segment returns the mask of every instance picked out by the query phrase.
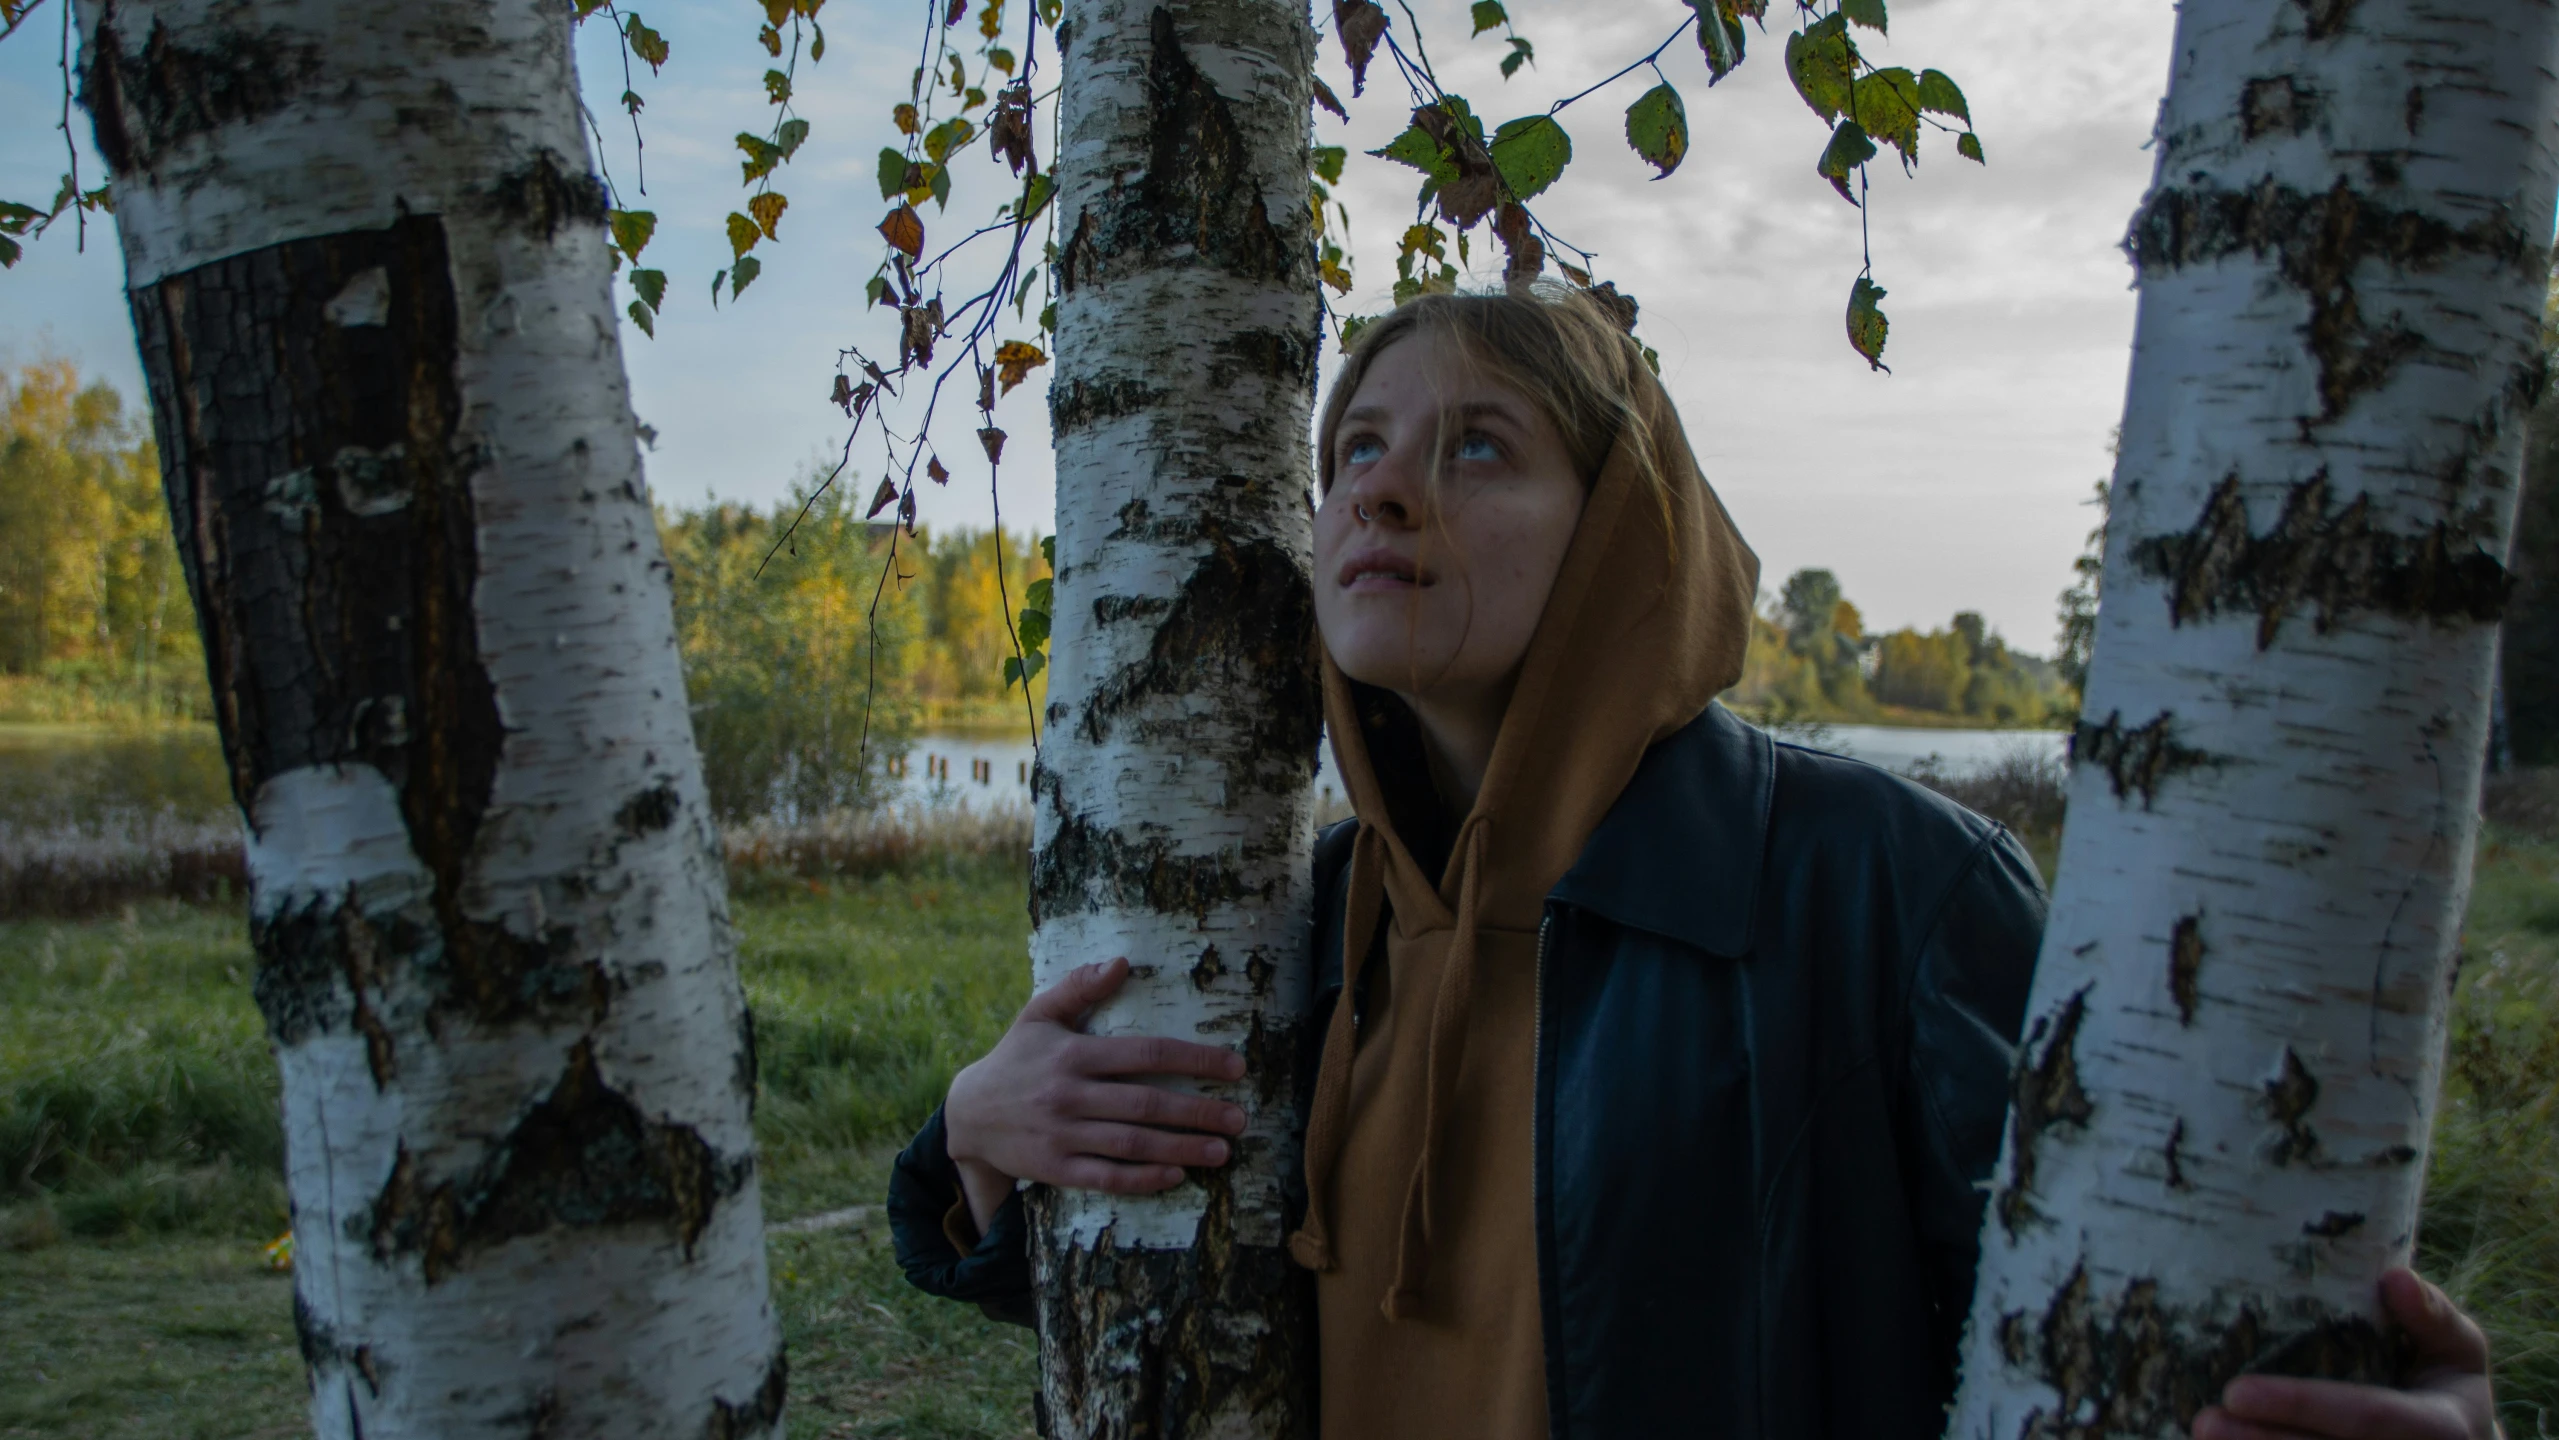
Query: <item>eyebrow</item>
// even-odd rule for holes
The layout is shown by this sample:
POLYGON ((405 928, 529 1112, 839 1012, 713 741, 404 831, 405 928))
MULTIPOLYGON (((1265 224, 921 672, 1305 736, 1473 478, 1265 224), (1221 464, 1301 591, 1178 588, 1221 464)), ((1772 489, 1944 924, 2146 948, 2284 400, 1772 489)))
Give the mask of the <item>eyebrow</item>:
MULTIPOLYGON (((1464 402, 1453 408, 1457 418, 1469 420, 1489 415, 1515 424, 1527 423, 1515 408, 1501 401, 1480 400, 1464 402)), ((1342 417, 1341 424, 1372 423, 1392 418, 1392 411, 1380 406, 1363 406, 1346 412, 1342 417)))

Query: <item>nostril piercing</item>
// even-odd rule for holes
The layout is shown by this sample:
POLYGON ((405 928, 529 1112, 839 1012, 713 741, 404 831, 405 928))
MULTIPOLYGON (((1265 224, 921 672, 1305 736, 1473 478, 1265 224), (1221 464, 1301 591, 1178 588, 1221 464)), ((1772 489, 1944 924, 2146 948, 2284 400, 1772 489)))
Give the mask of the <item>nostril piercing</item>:
POLYGON ((1355 516, 1362 522, 1371 522, 1374 518, 1365 505, 1355 502, 1354 507, 1355 516))

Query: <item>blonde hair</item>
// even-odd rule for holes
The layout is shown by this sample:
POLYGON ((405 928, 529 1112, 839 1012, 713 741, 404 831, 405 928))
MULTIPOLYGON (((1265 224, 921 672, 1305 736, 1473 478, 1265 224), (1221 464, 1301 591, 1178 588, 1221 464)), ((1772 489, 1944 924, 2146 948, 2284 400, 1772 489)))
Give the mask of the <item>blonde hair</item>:
POLYGON ((1464 359, 1535 404, 1555 427, 1585 488, 1594 483, 1621 439, 1645 490, 1667 507, 1667 477, 1660 473, 1640 396, 1656 384, 1637 346, 1615 314, 1582 292, 1550 281, 1515 287, 1506 293, 1430 294, 1416 297, 1360 329, 1327 396, 1316 437, 1320 489, 1328 492, 1334 477, 1336 434, 1344 413, 1376 359, 1397 342, 1417 336, 1446 338, 1464 359))

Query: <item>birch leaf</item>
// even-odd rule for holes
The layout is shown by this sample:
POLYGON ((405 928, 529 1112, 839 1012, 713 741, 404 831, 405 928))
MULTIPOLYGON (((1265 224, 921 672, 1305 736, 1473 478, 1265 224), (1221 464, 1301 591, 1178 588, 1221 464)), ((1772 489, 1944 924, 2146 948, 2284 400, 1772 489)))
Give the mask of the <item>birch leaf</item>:
POLYGON ((1817 162, 1817 171, 1830 182, 1842 197, 1854 205, 1859 203, 1847 180, 1856 168, 1879 153, 1871 140, 1855 120, 1841 120, 1817 162))
POLYGON ((1002 428, 986 427, 978 430, 977 435, 992 465, 999 463, 1006 435, 1002 428))
POLYGON ((1310 154, 1311 165, 1316 175, 1327 183, 1340 183, 1347 154, 1346 148, 1338 146, 1318 146, 1311 149, 1310 154))
POLYGON ((632 53, 650 66, 654 74, 669 57, 670 49, 662 35, 645 24, 637 13, 632 13, 627 20, 624 34, 632 53))
POLYGON ((949 473, 936 456, 928 458, 927 473, 929 478, 938 485, 946 485, 950 477, 949 473))
POLYGON ((761 231, 754 221, 741 214, 732 211, 726 220, 726 232, 735 256, 742 257, 756 245, 761 236, 761 231))
POLYGON ((1853 348, 1868 361, 1872 369, 1888 371, 1879 359, 1887 339, 1888 321, 1878 307, 1887 292, 1863 275, 1854 284, 1846 316, 1847 333, 1853 348))
POLYGON ((879 233, 894 247, 912 258, 919 258, 925 237, 925 230, 920 217, 910 205, 902 205, 890 212, 878 226, 879 233))
POLYGON ((1346 123, 1348 119, 1346 109, 1329 87, 1319 76, 1312 79, 1313 89, 1313 97, 1316 104, 1336 115, 1337 119, 1346 123))
POLYGON ((1006 393, 1026 379, 1030 370, 1048 363, 1048 355, 1037 346, 1023 341, 1004 341, 995 350, 996 369, 1001 383, 1001 393, 1006 393))
POLYGON ((1887 30, 1886 0, 1839 0, 1838 13, 1853 23, 1882 33, 1887 30))
POLYGON ((1532 43, 1522 37, 1512 36, 1507 39, 1511 50, 1501 61, 1499 67, 1500 73, 1505 80, 1511 79, 1522 64, 1534 64, 1534 51, 1532 43))
POLYGON ((1388 24, 1387 13, 1373 0, 1334 0, 1334 27, 1353 77, 1355 98, 1364 92, 1365 71, 1388 24))
POLYGON ((1480 35, 1488 30, 1507 26, 1509 18, 1500 0, 1474 0, 1471 9, 1472 31, 1470 37, 1480 35))
POLYGON ((628 306, 627 313, 636 325, 653 340, 654 336, 652 311, 635 298, 628 306))
POLYGON ((893 478, 884 477, 874 495, 865 517, 867 519, 874 518, 897 500, 898 488, 893 478))
POLYGON ((750 198, 746 205, 749 213, 766 238, 778 240, 777 225, 788 204, 787 198, 780 193, 768 191, 750 198))
POLYGON ((879 152, 877 164, 877 179, 882 200, 897 198, 906 188, 908 160, 900 150, 884 147, 879 152))
POLYGON ((741 163, 744 174, 743 183, 751 183, 769 174, 782 159, 780 147, 751 134, 741 132, 735 136, 735 143, 747 158, 741 163))
POLYGON ((1569 136, 1551 115, 1541 114, 1507 121, 1497 130, 1489 148, 1493 161, 1513 199, 1524 201, 1541 193, 1558 178, 1572 158, 1569 136))
POLYGON ((1053 579, 1043 578, 1031 582, 1025 589, 1025 607, 1045 613, 1053 611, 1053 579))
POLYGON ((635 295, 652 311, 660 310, 667 285, 667 278, 664 271, 655 269, 634 269, 629 277, 635 295))
POLYGON ((731 296, 733 300, 760 275, 761 261, 752 256, 741 256, 735 262, 730 273, 731 285, 731 296))
POLYGON ((913 136, 920 130, 920 119, 915 104, 902 102, 894 107, 892 114, 893 123, 902 134, 913 136))
POLYGON ((805 142, 810 130, 810 122, 803 119, 794 118, 783 122, 778 130, 779 147, 785 160, 790 159, 805 142))
POLYGON ((652 212, 640 211, 612 210, 607 213, 610 232, 615 243, 627 257, 635 261, 653 236, 658 217, 652 212))
POLYGON ((1918 140, 1918 80, 1906 68, 1894 67, 1873 72, 1858 79, 1853 86, 1854 117, 1872 139, 1893 145, 1906 161, 1914 159, 1918 140))
POLYGON ((778 105, 788 102, 792 92, 791 82, 788 75, 778 69, 768 69, 763 78, 764 85, 767 90, 769 103, 778 105))
POLYGON ((1682 161, 1689 145, 1683 104, 1675 87, 1661 83, 1645 93, 1626 112, 1626 133, 1630 146, 1658 171, 1657 178, 1669 176, 1682 161))
POLYGON ((1835 121, 1851 109, 1857 54, 1855 47, 1845 32, 1845 18, 1835 14, 1787 38, 1785 53, 1786 66, 1801 98, 1826 122, 1835 121))
POLYGON ((1986 164, 1981 143, 1975 133, 1967 131, 1958 136, 1956 142, 1958 153, 1979 163, 1986 164))
POLYGON ((1019 641, 1026 651, 1036 651, 1045 645, 1050 636, 1050 616, 1044 611, 1034 608, 1026 608, 1020 613, 1018 629, 1019 641))
POLYGON ((1926 69, 1920 74, 1917 91, 1917 101, 1919 109, 1959 119, 1969 126, 1971 119, 1965 98, 1953 80, 1942 72, 1934 69, 1926 69))

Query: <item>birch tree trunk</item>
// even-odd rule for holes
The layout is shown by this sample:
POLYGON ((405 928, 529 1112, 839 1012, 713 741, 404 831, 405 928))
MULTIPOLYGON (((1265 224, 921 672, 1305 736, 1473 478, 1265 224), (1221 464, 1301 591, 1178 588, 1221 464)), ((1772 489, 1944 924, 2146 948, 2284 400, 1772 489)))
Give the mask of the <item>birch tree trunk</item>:
POLYGON ((639 466, 610 302, 602 191, 589 174, 563 6, 532 0, 82 0, 83 99, 116 178, 119 224, 173 522, 199 616, 233 789, 248 818, 257 994, 282 1068, 298 1327, 323 1438, 778 1436, 785 1372, 767 1282, 749 1117, 754 1056, 675 647, 669 587, 639 466))
POLYGON ((1991 1196, 1953 1435, 1964 1437, 2178 1436, 2241 1370, 2395 1379, 2374 1282, 2411 1252, 2474 834, 2494 635, 2526 416, 2543 381, 2538 336, 2553 204, 2554 10, 2542 0, 2219 0, 2182 6, 2153 184, 2127 240, 2142 290, 2092 675, 2074 747, 2070 824, 2020 1057, 2007 1147, 1991 1196))
POLYGON ((1059 477, 1053 662, 1038 780, 1032 952, 1035 983, 1045 987, 1079 964, 1127 955, 1135 975, 1093 1030, 1168 1035, 1242 1049, 1250 1070, 1233 1098, 1252 1117, 1230 1164, 1156 1198, 1041 1191, 1033 1196, 1043 1370, 1040 1427, 1050 1437, 1311 1435, 1312 1291, 1285 1255, 1283 1200, 1298 1161, 1294 1091, 1300 1016, 1307 1002, 1311 793, 1320 716, 1313 652, 1309 435, 1319 324, 1307 192, 1312 39, 1304 0, 1069 0, 1058 33, 1063 58, 1058 365, 1050 396, 1059 477))

